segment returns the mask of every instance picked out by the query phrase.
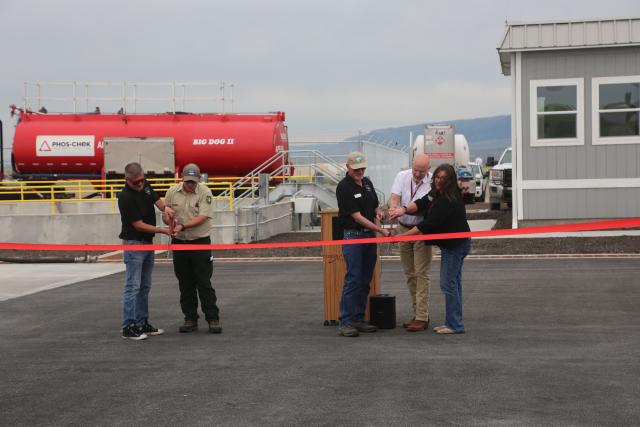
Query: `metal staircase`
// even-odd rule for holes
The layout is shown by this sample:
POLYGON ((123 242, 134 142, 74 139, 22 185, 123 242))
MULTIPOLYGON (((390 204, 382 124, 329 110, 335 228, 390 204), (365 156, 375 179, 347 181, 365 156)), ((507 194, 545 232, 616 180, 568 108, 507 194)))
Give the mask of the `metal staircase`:
POLYGON ((304 195, 316 197, 322 207, 336 207, 335 186, 342 178, 346 172, 346 168, 326 155, 316 150, 284 150, 272 156, 242 178, 234 183, 231 188, 222 192, 219 196, 226 196, 233 195, 235 201, 251 198, 256 198, 261 174, 267 174, 269 181, 279 181, 278 186, 269 192, 269 200, 276 201, 288 196, 292 197, 304 195), (308 176, 301 178, 291 174, 293 165, 288 162, 291 155, 304 155, 308 157, 312 157, 314 161, 306 165, 312 173, 308 176))
MULTIPOLYGON (((220 194, 221 197, 233 197, 235 203, 248 199, 256 199, 248 205, 255 205, 263 200, 259 194, 260 176, 265 175, 268 182, 277 182, 277 186, 269 191, 268 200, 275 203, 286 197, 316 197, 320 208, 337 208, 337 202, 334 189, 347 172, 345 165, 337 162, 327 155, 317 150, 283 150, 272 156, 220 194), (303 163, 296 162, 295 168, 299 171, 304 168, 306 176, 294 175, 294 166, 291 162, 292 158, 303 158, 308 160, 303 163)), ((385 194, 381 190, 375 189, 381 204, 386 202, 385 194)))

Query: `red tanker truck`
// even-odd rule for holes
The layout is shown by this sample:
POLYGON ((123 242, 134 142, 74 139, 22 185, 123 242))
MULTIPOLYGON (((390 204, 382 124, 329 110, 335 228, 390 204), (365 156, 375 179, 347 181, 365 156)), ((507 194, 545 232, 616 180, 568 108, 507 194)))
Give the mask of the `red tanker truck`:
POLYGON ((213 177, 228 176, 243 176, 277 153, 288 150, 288 138, 284 112, 262 114, 219 114, 173 113, 149 114, 43 114, 20 110, 13 143, 12 162, 15 179, 91 179, 121 176, 123 165, 131 161, 141 161, 150 175, 161 176, 179 174, 185 164, 193 162, 198 164, 203 172, 213 177))

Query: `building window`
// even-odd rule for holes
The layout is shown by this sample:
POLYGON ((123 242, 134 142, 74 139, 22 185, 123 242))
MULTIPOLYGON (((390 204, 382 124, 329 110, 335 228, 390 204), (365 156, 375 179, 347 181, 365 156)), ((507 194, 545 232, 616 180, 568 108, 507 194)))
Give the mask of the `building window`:
POLYGON ((531 80, 530 85, 530 124, 531 146, 561 146, 584 145, 584 118, 583 99, 584 88, 583 79, 555 79, 553 80, 531 80))
POLYGON ((593 145, 618 144, 635 144, 640 143, 640 76, 626 76, 622 77, 592 78, 592 101, 593 145))

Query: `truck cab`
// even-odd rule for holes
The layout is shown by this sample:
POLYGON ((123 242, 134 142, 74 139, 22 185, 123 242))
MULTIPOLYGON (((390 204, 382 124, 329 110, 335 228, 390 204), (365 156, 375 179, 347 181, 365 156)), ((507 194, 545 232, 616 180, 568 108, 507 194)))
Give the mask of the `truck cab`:
POLYGON ((477 162, 473 163, 469 162, 468 167, 472 172, 475 178, 476 187, 475 188, 475 202, 482 202, 484 201, 488 180, 487 181, 488 174, 483 171, 482 164, 477 162))
POLYGON ((508 207, 512 208, 512 148, 508 147, 503 152, 497 164, 492 169, 490 173, 489 187, 490 193, 490 205, 492 210, 499 210, 502 202, 506 202, 508 207))
POLYGON ((463 198, 466 203, 475 203, 476 187, 476 183, 475 178, 472 171, 469 167, 465 165, 461 165, 456 169, 458 180, 458 184, 462 192, 463 198))

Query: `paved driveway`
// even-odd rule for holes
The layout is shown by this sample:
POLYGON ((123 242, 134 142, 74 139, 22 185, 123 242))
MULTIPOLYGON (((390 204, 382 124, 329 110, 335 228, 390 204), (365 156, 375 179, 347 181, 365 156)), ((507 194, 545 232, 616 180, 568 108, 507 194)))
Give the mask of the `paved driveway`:
MULTIPOLYGON (((409 334, 400 328, 350 339, 339 337, 335 327, 322 326, 322 264, 317 262, 228 263, 215 266, 215 281, 221 304, 224 334, 177 334, 180 317, 177 289, 171 265, 157 265, 151 299, 151 322, 169 332, 140 343, 119 338, 120 294, 124 273, 117 274, 0 302, 0 412, 3 425, 417 425, 632 425, 640 420, 640 315, 640 265, 634 260, 470 260, 464 265, 465 335, 442 337, 429 332, 409 334)), ((397 295, 399 323, 410 316, 400 263, 394 260, 383 264, 383 291, 397 295)), ((430 312, 435 325, 443 319, 443 299, 434 279, 430 312)))

